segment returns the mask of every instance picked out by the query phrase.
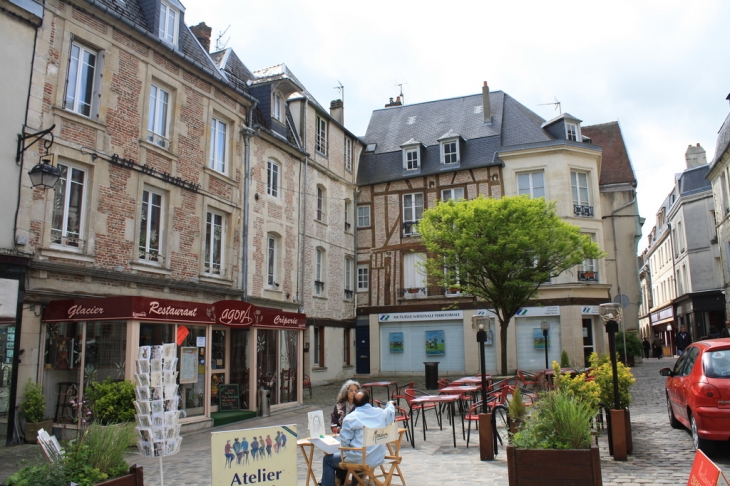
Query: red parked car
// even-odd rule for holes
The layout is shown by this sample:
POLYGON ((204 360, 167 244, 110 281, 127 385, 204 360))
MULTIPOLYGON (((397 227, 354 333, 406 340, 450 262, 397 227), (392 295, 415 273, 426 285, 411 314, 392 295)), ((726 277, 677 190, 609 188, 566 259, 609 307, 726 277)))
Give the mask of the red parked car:
POLYGON ((667 377, 666 388, 667 406, 670 424, 674 428, 686 427, 691 431, 695 448, 705 450, 711 446, 713 441, 727 441, 730 437, 730 337, 696 342, 686 348, 673 367, 660 369, 660 374, 667 377))

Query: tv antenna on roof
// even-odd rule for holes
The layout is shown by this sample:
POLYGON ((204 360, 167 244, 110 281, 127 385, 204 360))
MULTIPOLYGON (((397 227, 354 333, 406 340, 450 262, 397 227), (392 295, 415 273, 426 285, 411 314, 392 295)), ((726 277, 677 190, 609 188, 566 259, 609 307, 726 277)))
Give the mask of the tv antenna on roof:
POLYGON ((557 100, 558 99, 554 97, 554 100, 556 100, 552 103, 548 103, 538 104, 538 106, 554 105, 556 110, 559 110, 562 115, 561 102, 557 100))
POLYGON ((219 34, 216 39, 216 51, 219 51, 225 48, 230 39, 230 37, 226 38, 225 41, 221 41, 223 37, 230 27, 230 23, 229 25, 226 29, 219 33, 219 34))
POLYGON ((341 100, 343 103, 344 105, 344 87, 340 81, 338 79, 338 86, 334 87, 333 89, 337 90, 340 92, 340 96, 341 100))
POLYGON ((393 80, 394 85, 398 87, 399 87, 400 92, 399 95, 402 104, 405 105, 405 98, 403 93, 403 89, 402 89, 404 84, 408 84, 407 82, 399 83, 398 84, 397 80, 393 80))

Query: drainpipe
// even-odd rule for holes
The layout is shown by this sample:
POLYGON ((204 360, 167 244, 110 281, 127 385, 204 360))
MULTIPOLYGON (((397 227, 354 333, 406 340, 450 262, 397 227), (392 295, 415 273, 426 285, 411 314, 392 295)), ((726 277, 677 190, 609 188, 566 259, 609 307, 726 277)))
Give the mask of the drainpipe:
MULTIPOLYGON (((308 165, 308 156, 304 156, 304 184, 301 191, 301 196, 304 201, 300 205, 300 210, 303 216, 299 220, 302 225, 300 232, 300 263, 299 267, 300 272, 299 276, 300 284, 298 290, 299 312, 303 314, 305 310, 304 303, 304 288, 305 266, 306 226, 307 204, 307 187, 308 165)), ((304 108, 303 112, 304 116, 303 131, 305 135, 302 137, 303 149, 307 153, 307 138, 308 102, 308 98, 304 97, 304 108)))
POLYGON ((248 124, 242 127, 240 132, 244 140, 244 182, 242 190, 243 206, 242 250, 241 265, 241 277, 242 301, 248 301, 248 246, 249 224, 250 197, 249 190, 251 184, 250 173, 250 138, 258 133, 252 128, 253 124, 253 113, 258 103, 255 99, 249 111, 248 124))

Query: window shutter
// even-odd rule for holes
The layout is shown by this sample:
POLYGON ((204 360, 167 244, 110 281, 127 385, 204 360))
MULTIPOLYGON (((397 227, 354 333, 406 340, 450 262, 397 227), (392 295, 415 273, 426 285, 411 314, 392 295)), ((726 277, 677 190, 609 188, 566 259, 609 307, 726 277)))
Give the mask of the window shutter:
POLYGON ((65 83, 62 104, 62 108, 65 109, 66 107, 66 103, 68 86, 68 82, 70 70, 71 54, 71 49, 74 42, 74 35, 71 33, 70 38, 68 53, 67 66, 65 83))

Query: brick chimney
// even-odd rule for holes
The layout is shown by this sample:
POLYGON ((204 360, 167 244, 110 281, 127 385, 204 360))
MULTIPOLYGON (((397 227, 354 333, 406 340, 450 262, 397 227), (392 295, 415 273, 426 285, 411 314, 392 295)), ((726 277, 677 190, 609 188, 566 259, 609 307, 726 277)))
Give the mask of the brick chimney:
POLYGON ((385 105, 386 109, 388 107, 402 106, 402 104, 400 96, 398 96, 394 102, 394 99, 392 97, 390 98, 389 103, 385 105))
POLYGON ((689 145, 686 151, 685 156, 687 169, 701 166, 707 164, 706 152, 700 145, 698 142, 695 146, 689 145))
POLYGON ((483 98, 483 105, 484 123, 491 123, 492 114, 491 111, 491 106, 490 102, 489 93, 490 93, 487 81, 484 81, 482 92, 483 98))
POLYGON ((331 101, 330 108, 330 116, 342 125, 344 125, 344 105, 341 99, 331 101))
POLYGON ((201 22, 201 23, 197 25, 189 28, 195 36, 206 51, 206 52, 210 52, 210 43, 212 28, 207 26, 205 22, 201 22))

